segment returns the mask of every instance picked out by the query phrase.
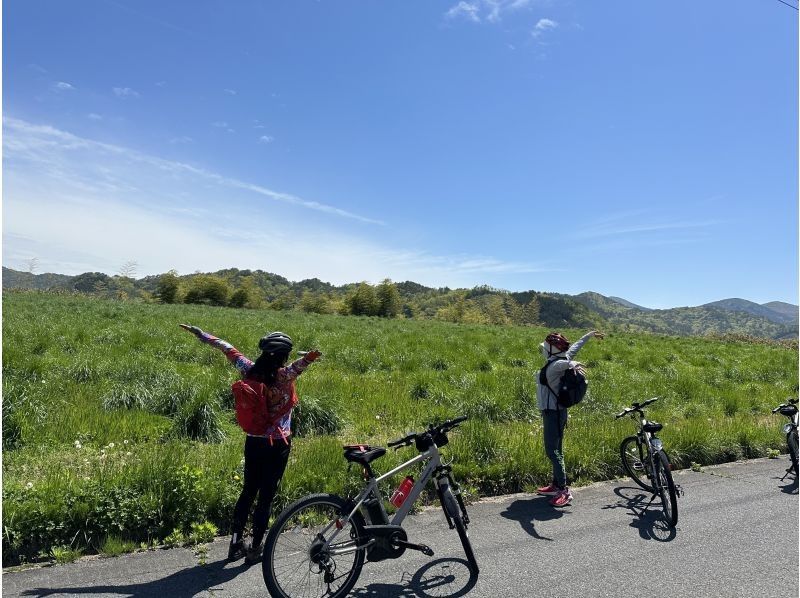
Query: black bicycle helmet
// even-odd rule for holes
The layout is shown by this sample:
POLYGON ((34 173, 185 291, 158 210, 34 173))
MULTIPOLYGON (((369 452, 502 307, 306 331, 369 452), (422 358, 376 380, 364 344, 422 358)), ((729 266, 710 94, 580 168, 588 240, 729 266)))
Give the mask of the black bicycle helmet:
POLYGON ((286 334, 282 332, 277 331, 261 338, 259 342, 259 349, 263 352, 272 355, 287 355, 291 352, 293 345, 292 339, 286 334))

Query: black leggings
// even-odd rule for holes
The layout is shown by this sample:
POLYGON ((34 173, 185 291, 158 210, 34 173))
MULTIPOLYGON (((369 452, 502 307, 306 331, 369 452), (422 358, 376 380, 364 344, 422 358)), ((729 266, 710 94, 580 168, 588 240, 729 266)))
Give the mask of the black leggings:
POLYGON ((260 545, 266 531, 271 511, 271 505, 279 484, 287 465, 291 446, 282 440, 271 440, 266 438, 247 436, 245 444, 244 486, 234 509, 232 533, 238 538, 242 537, 249 512, 258 493, 258 499, 253 516, 253 545, 260 545))

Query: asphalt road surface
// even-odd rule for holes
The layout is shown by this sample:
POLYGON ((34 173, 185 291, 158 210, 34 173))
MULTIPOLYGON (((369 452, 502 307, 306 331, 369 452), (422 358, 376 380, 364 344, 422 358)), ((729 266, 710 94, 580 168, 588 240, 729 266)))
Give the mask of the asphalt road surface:
MULTIPOLYGON (((685 494, 679 499, 679 525, 674 531, 666 528, 659 517, 658 500, 643 514, 642 509, 649 499, 633 483, 622 480, 575 489, 573 505, 559 511, 547 505, 547 498, 521 494, 485 500, 470 506, 470 535, 481 569, 479 576, 470 576, 456 532, 447 528, 440 510, 432 508, 407 520, 409 541, 429 544, 436 553, 432 558, 409 550, 398 560, 366 564, 352 595, 363 597, 400 597, 457 596, 484 597, 611 597, 640 595, 650 597, 798 597, 798 487, 792 476, 780 481, 789 459, 784 456, 776 460, 762 459, 674 473, 685 494)), ((226 564, 227 543, 223 537, 210 545, 205 565, 188 549, 158 550, 114 558, 86 558, 73 564, 3 573, 2 590, 5 597, 33 596, 117 598, 121 597, 266 596, 260 565, 226 564)))

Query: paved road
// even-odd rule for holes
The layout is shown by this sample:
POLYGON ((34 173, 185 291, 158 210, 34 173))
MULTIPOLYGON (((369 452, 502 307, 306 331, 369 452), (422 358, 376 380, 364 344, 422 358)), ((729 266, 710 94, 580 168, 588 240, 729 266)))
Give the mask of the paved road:
MULTIPOLYGON (((641 595, 651 597, 693 596, 778 598, 798 596, 798 484, 779 481, 788 458, 765 459, 705 468, 703 472, 677 471, 675 477, 686 493, 679 501, 680 519, 677 531, 664 528, 655 510, 641 515, 641 507, 648 500, 633 484, 620 481, 577 489, 573 505, 561 511, 551 508, 543 497, 521 494, 491 499, 472 505, 470 534, 482 569, 477 579, 469 575, 456 533, 447 529, 440 511, 432 509, 408 519, 409 540, 427 542, 437 553, 432 559, 411 551, 396 561, 367 564, 352 595, 364 597, 462 596, 499 598, 509 596, 602 596, 641 595)), ((226 540, 220 539, 210 545, 207 565, 200 565, 193 552, 183 549, 153 551, 115 558, 89 558, 69 565, 2 574, 3 596, 91 596, 96 598, 205 596, 224 597, 266 596, 259 565, 225 564, 226 540)))

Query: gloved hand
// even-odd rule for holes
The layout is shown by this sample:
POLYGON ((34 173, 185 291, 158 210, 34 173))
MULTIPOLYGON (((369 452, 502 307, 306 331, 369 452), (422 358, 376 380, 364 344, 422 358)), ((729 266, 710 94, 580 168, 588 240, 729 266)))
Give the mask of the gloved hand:
POLYGON ((195 336, 200 337, 203 333, 202 329, 198 327, 190 325, 183 324, 179 324, 180 327, 194 334, 195 336))

